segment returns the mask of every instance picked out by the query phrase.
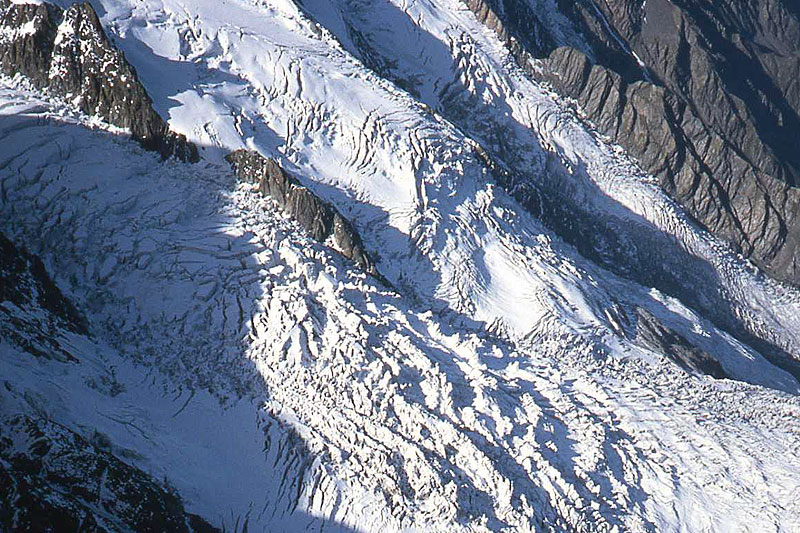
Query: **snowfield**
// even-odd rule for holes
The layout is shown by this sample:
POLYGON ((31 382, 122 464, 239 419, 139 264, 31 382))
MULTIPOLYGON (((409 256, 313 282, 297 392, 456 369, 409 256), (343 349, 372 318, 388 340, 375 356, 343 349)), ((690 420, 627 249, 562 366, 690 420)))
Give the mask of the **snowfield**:
POLYGON ((88 336, 66 332, 55 340, 78 364, 35 358, 10 342, 0 341, 0 416, 35 413, 84 435, 107 434, 116 455, 176 488, 189 510, 219 527, 257 531, 800 531, 800 384, 779 358, 800 355, 800 293, 768 280, 695 225, 617 148, 598 136, 571 102, 562 101, 516 68, 497 39, 459 0, 100 0, 91 2, 172 128, 200 146, 203 160, 195 165, 159 160, 95 118, 78 115, 63 101, 33 92, 19 79, 0 79, 0 231, 41 258, 53 279, 89 320, 88 336), (389 288, 305 234, 249 185, 237 182, 222 156, 242 147, 270 155, 353 222, 389 288), (596 224, 598 243, 611 231, 624 251, 581 253, 549 206, 558 200, 574 214, 576 224, 596 224), (651 288, 642 269, 657 263, 685 282, 682 288, 651 288), (674 354, 690 352, 729 377, 716 380, 674 354), (543 206, 537 214, 514 193, 523 188, 543 206), (653 345, 647 330, 673 340, 653 345), (746 342, 757 335, 766 350, 746 342))

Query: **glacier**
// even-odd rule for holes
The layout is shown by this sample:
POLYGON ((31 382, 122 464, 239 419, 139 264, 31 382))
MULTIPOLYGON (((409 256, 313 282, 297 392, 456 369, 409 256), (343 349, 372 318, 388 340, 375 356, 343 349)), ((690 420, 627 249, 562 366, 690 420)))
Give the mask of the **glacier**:
MULTIPOLYGON (((800 296, 795 288, 770 280, 695 223, 619 148, 597 132, 578 107, 520 71, 497 36, 459 0, 143 0, 92 1, 108 34, 132 64, 170 128, 199 146, 200 163, 160 160, 96 117, 81 115, 70 101, 34 90, 18 77, 0 79, 0 230, 39 257, 58 286, 86 317, 87 333, 63 331, 53 340, 78 363, 33 357, 13 342, 0 342, 0 416, 36 415, 82 435, 105 434, 115 455, 175 488, 189 511, 224 529, 346 531, 790 531, 800 529, 800 385, 792 354, 800 354, 800 296), (236 181, 223 156, 240 148, 274 157, 316 195, 334 205, 357 228, 387 285, 363 272, 324 244, 315 241, 249 184, 236 181)), ((22 312, 5 302, 3 320, 22 312)))

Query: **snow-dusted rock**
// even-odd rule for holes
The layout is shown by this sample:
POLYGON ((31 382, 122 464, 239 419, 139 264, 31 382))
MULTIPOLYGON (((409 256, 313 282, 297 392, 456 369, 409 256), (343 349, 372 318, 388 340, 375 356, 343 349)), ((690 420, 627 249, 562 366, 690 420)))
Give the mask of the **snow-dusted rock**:
POLYGON ((333 247, 368 273, 382 279, 371 260, 365 251, 359 235, 350 223, 331 205, 320 199, 308 189, 302 186, 298 180, 285 172, 274 159, 267 159, 256 152, 239 150, 226 156, 239 177, 249 183, 255 184, 262 195, 272 198, 279 206, 289 214, 318 241, 324 242, 330 239, 333 247))
POLYGON ((87 2, 73 4, 64 10, 49 2, 29 3, 1 0, 0 5, 0 67, 5 74, 12 76, 21 74, 36 86, 64 98, 89 115, 97 115, 102 119, 129 132, 145 148, 159 152, 164 157, 174 156, 185 161, 196 161, 198 157, 196 146, 186 141, 185 137, 170 131, 163 119, 153 110, 151 100, 132 67, 108 39, 92 6, 87 2))

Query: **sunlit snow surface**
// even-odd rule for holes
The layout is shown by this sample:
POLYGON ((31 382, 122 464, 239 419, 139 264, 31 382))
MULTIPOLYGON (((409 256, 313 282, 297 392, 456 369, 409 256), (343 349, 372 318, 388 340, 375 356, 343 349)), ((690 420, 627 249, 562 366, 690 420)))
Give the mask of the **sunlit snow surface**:
POLYGON ((619 151, 597 139, 566 105, 516 71, 493 36, 456 0, 307 2, 224 0, 109 1, 93 3, 172 127, 204 147, 204 161, 195 166, 160 161, 119 136, 85 127, 98 121, 74 115, 63 105, 28 92, 6 79, 0 97, 0 229, 38 254, 64 292, 88 315, 92 338, 67 335, 58 341, 82 362, 78 366, 40 360, 2 343, 2 413, 40 412, 80 433, 102 430, 131 463, 175 485, 191 511, 230 529, 246 516, 251 530, 304 528, 374 530, 534 529, 647 531, 794 530, 800 528, 799 383, 675 299, 615 276, 585 260, 501 190, 474 151, 475 144, 490 145, 494 126, 513 136, 526 172, 541 173, 546 152, 585 172, 563 186, 607 210, 580 181, 583 175, 617 205, 621 220, 646 219, 712 265, 738 316, 787 351, 800 354, 800 310, 797 293, 763 280, 737 258, 696 228, 619 151), (236 184, 220 155, 245 146, 275 157, 352 220, 397 292, 382 286, 308 238, 248 187, 236 184), (635 346, 621 331, 619 309, 642 308, 718 359, 733 381, 689 375, 665 357, 635 346), (504 114, 461 119, 441 96, 450 82, 504 114), (403 89, 360 64, 353 34, 393 61, 386 69, 403 89))

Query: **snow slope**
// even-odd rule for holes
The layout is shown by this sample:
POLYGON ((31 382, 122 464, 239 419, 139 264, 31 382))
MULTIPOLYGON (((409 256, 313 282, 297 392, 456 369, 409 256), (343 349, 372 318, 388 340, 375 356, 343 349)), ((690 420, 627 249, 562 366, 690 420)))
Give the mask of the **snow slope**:
MULTIPOLYGON (((697 283, 682 296, 699 293, 692 305, 711 315, 721 305, 730 306, 727 316, 714 317, 716 322, 736 323, 791 353, 800 352, 797 296, 761 279, 725 248, 694 227, 680 210, 616 149, 605 145, 576 117, 573 110, 517 71, 493 36, 457 1, 414 2, 404 9, 389 2, 345 2, 337 10, 349 18, 373 63, 392 64, 388 77, 410 87, 416 98, 364 67, 343 50, 327 29, 347 25, 334 15, 338 4, 305 2, 307 9, 325 24, 320 26, 289 2, 247 2, 230 4, 222 11, 215 2, 104 2, 105 22, 118 36, 119 44, 139 70, 162 112, 171 115, 170 125, 204 145, 223 148, 218 153, 244 147, 259 149, 268 155, 282 154, 286 166, 321 185, 315 192, 355 211, 375 249, 385 251, 387 267, 406 270, 394 273, 394 280, 417 278, 410 261, 395 261, 391 256, 405 254, 408 248, 386 249, 397 230, 425 247, 438 223, 428 206, 440 197, 448 197, 447 214, 461 201, 449 193, 475 182, 479 188, 489 179, 484 163, 474 155, 473 143, 482 146, 500 163, 524 175, 533 189, 562 190, 560 199, 596 218, 621 235, 622 246, 642 261, 654 255, 676 269, 692 257, 700 257, 709 274, 682 273, 697 283), (170 83, 164 84, 163 70, 170 69, 170 83), (389 224, 369 224, 387 218, 389 224)), ((518 333, 526 335, 531 322, 518 324, 518 333)), ((338 30, 342 42, 347 42, 346 30, 338 30)), ((447 265, 435 265, 446 278, 447 265)))
MULTIPOLYGON (((60 287, 89 317, 91 338, 62 340, 81 365, 37 361, 6 343, 3 349, 4 412, 38 411, 78 431, 102 430, 121 449, 135 450, 137 466, 170 480, 193 512, 228 529, 245 516, 254 530, 343 527, 361 530, 545 529, 591 531, 789 531, 800 528, 797 380, 678 299, 595 265, 499 186, 485 156, 528 176, 534 190, 560 186, 571 201, 616 220, 616 227, 652 228, 710 266, 733 316, 789 353, 800 353, 800 300, 795 292, 762 279, 725 248, 700 231, 616 149, 603 143, 570 107, 514 69, 497 40, 457 1, 308 2, 227 0, 223 3, 198 0, 108 1, 94 3, 172 128, 204 148, 205 161, 196 166, 165 163, 70 111, 68 106, 22 89, 19 80, 4 80, 0 100, 0 229, 41 257, 60 287), (220 156, 243 146, 275 157, 354 222, 396 292, 382 286, 300 232, 254 192, 235 182, 220 156), (642 311, 716 360, 733 381, 688 373, 664 353, 642 344, 634 324, 642 311), (111 369, 125 391, 116 395, 90 385, 111 369)), ((628 228, 630 242, 647 250, 658 243, 628 228)))

